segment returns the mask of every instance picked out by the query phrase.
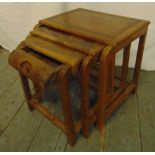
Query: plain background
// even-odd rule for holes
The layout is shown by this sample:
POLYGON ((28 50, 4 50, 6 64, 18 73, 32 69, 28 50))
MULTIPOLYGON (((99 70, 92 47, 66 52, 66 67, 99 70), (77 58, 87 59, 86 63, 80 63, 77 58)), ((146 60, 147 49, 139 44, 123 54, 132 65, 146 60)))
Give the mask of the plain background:
MULTIPOLYGON (((150 24, 146 43, 144 55, 142 65, 142 69, 149 70, 155 70, 155 3, 113 3, 115 2, 107 3, 104 2, 100 3, 94 3, 96 2, 90 3, 86 2, 80 3, 75 2, 73 3, 0 3, 0 45, 11 51, 18 45, 20 41, 24 40, 27 35, 38 22, 38 20, 64 12, 70 10, 77 8, 85 8, 99 11, 126 16, 143 19, 150 20, 151 24, 150 24)), ((136 48, 135 43, 132 45, 132 49, 130 61, 129 67, 134 67, 134 63, 136 55, 136 48)), ((119 56, 117 60, 117 64, 120 64, 121 60, 121 56, 119 56)))

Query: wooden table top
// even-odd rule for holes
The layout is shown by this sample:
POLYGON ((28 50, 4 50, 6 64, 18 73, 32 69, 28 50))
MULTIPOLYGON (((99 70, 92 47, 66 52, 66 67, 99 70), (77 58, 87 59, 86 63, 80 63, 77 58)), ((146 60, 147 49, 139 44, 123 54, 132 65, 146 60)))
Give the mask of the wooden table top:
POLYGON ((52 59, 56 60, 62 63, 68 64, 72 66, 74 74, 77 70, 79 65, 86 55, 81 52, 79 52, 70 48, 60 45, 62 44, 57 44, 51 41, 49 41, 45 39, 43 39, 34 35, 31 35, 31 34, 25 39, 24 44, 24 45, 38 52, 51 58, 52 59))
POLYGON ((31 32, 26 38, 23 42, 24 46, 25 46, 39 53, 59 62, 65 64, 71 65, 73 73, 77 72, 82 61, 88 55, 95 57, 99 55, 107 45, 116 45, 122 41, 128 38, 136 32, 144 28, 150 23, 148 21, 136 19, 114 15, 92 11, 84 9, 77 9, 71 11, 41 20, 34 28, 31 32))
POLYGON ((77 9, 62 14, 51 17, 48 18, 40 21, 41 24, 70 33, 79 36, 84 37, 91 40, 100 42, 107 45, 111 45, 116 44, 130 35, 139 30, 143 28, 149 24, 149 21, 136 19, 132 18, 115 15, 104 13, 83 9, 77 9))
POLYGON ((43 25, 39 25, 38 27, 34 28, 31 34, 41 38, 43 39, 47 39, 49 41, 55 42, 57 43, 68 47, 83 53, 86 54, 94 56, 105 47, 102 44, 79 37, 78 36, 67 33, 54 29, 48 27, 43 25))

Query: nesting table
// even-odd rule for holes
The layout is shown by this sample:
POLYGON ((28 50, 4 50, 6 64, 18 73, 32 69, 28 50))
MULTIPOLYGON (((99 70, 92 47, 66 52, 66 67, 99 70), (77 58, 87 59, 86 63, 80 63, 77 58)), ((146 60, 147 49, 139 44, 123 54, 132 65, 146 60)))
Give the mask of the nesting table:
POLYGON ((92 123, 96 123, 96 128, 101 132, 105 126, 105 122, 109 117, 129 94, 134 93, 137 89, 145 41, 149 23, 149 21, 98 12, 80 8, 51 17, 39 21, 24 41, 22 41, 14 51, 10 53, 9 62, 12 66, 18 70, 29 109, 32 111, 36 109, 59 128, 67 135, 69 144, 73 146, 76 142, 76 134, 82 130, 82 135, 87 138, 89 137, 89 128, 92 123), (57 85, 61 100, 61 107, 63 112, 64 120, 62 120, 49 111, 42 103, 42 99, 44 95, 48 91, 50 87, 57 85), (76 122, 73 118, 74 113, 73 112, 69 86, 70 82, 70 75, 74 79, 78 79, 80 83, 80 94, 81 102, 79 103, 80 107, 80 118, 76 122), (128 72, 128 67, 130 55, 130 50, 132 42, 137 39, 139 39, 134 71, 132 80, 130 82, 127 80, 128 72), (123 51, 123 58, 120 77, 116 76, 115 66, 116 54, 123 51), (92 106, 90 106, 90 89, 94 90, 98 95, 97 102, 92 106), (28 79, 32 81, 35 92, 33 95, 31 91, 28 79), (90 78, 95 77, 97 82, 95 82, 90 78), (116 79, 120 81, 116 86, 116 79))

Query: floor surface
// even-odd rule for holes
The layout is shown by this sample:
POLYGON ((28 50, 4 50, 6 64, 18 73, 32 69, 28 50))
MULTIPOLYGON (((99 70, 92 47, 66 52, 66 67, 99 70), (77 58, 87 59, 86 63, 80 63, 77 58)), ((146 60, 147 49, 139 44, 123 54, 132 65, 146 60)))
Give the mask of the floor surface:
POLYGON ((8 65, 7 59, 9 54, 3 50, 0 50, 0 151, 68 151, 135 151, 155 151, 155 72, 151 72, 141 71, 139 86, 137 93, 130 96, 122 105, 112 116, 108 121, 106 125, 106 129, 105 133, 100 133, 93 127, 90 136, 87 140, 81 136, 79 136, 77 143, 73 148, 67 144, 67 140, 65 136, 58 128, 53 125, 37 111, 29 112, 27 108, 18 74, 12 67, 8 65))

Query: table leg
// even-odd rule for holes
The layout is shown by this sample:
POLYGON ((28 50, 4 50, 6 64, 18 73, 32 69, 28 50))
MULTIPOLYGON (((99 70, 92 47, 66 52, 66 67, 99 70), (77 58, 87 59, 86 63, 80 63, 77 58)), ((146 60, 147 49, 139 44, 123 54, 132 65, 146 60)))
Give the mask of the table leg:
POLYGON ((25 77, 20 71, 19 73, 22 85, 24 91, 25 97, 26 98, 28 107, 30 111, 34 110, 34 109, 29 103, 29 102, 32 97, 29 84, 27 77, 25 77))
POLYGON ((108 83, 107 88, 108 86, 107 90, 108 94, 110 94, 112 96, 114 92, 115 84, 115 61, 116 55, 115 53, 109 62, 109 68, 108 68, 110 72, 108 72, 108 80, 107 81, 108 83))
POLYGON ((138 84, 139 77, 140 73, 141 66, 143 54, 145 42, 147 33, 146 33, 139 38, 139 42, 137 54, 136 60, 134 73, 133 76, 133 83, 135 83, 136 87, 134 92, 136 92, 138 84))
POLYGON ((33 82, 33 86, 35 91, 35 95, 38 101, 41 101, 43 92, 42 92, 40 87, 33 82))
POLYGON ((87 56, 84 60, 81 66, 81 79, 80 77, 81 83, 81 111, 82 127, 83 133, 82 133, 85 138, 88 138, 89 134, 89 88, 90 76, 90 72, 92 60, 92 57, 91 56, 87 56))
POLYGON ((126 86, 127 79, 128 73, 128 67, 129 61, 130 51, 131 43, 125 47, 123 53, 123 60, 121 74, 121 78, 120 87, 124 89, 126 86))
POLYGON ((99 96, 97 104, 97 129, 101 131, 103 130, 105 123, 105 111, 107 95, 107 84, 108 74, 108 70, 109 66, 108 66, 110 59, 110 57, 109 57, 111 53, 110 54, 111 48, 112 47, 107 46, 103 51, 101 55, 100 61, 99 72, 99 88, 97 89, 99 89, 98 93, 99 91, 99 96))
POLYGON ((73 146, 74 144, 75 146, 76 141, 75 130, 75 126, 74 126, 72 110, 71 105, 71 100, 69 92, 69 87, 68 76, 70 69, 70 67, 66 66, 63 67, 59 74, 58 85, 58 87, 60 95, 61 102, 62 108, 63 113, 64 117, 65 124, 67 137, 68 137, 68 143, 73 146))

